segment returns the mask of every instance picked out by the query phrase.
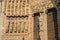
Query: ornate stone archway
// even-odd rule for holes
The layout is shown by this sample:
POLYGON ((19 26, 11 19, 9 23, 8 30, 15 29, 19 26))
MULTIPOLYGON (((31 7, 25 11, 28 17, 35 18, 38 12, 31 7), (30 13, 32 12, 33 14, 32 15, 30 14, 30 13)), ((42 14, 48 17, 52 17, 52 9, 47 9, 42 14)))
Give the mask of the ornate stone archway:
MULTIPOLYGON (((5 20, 3 20, 4 21, 4 24, 3 24, 5 28, 8 28, 8 27, 6 27, 8 25, 8 22, 10 22, 11 21, 11 24, 14 24, 15 25, 13 22, 17 22, 17 21, 20 21, 19 18, 22 18, 23 22, 27 22, 28 21, 29 22, 29 25, 28 26, 31 27, 29 29, 30 32, 28 34, 30 34, 31 33, 31 35, 29 35, 30 37, 27 38, 28 35, 27 36, 25 36, 25 34, 24 35, 25 37, 26 37, 26 39, 29 39, 29 40, 34 40, 34 37, 33 37, 34 34, 33 33, 35 31, 33 29, 34 28, 34 25, 33 25, 34 23, 33 22, 34 22, 34 19, 33 19, 34 18, 33 15, 34 13, 39 12, 40 13, 39 23, 40 23, 40 38, 41 38, 41 40, 48 40, 48 35, 47 35, 47 14, 46 13, 47 13, 47 9, 53 8, 52 7, 56 7, 56 5, 54 5, 55 2, 52 1, 52 0, 43 0, 41 1, 41 0, 28 0, 28 3, 27 0, 19 0, 19 1, 18 0, 5 0, 3 1, 3 16, 5 16, 3 17, 5 20), (15 19, 17 19, 16 21, 15 19), (25 21, 27 19, 27 21, 25 21), (24 6, 24 5, 26 5, 24 6), (20 10, 20 9, 22 9, 20 10), (21 10, 23 10, 21 11, 21 10), (28 18, 28 19, 27 18, 28 18), (32 30, 32 31, 31 30, 32 30), (31 37, 32 36, 32 37, 31 37)), ((10 33, 11 30, 9 29, 10 30, 6 35, 3 35, 4 37, 3 40, 5 40, 8 37, 8 40, 9 40, 9 37, 11 38, 11 36, 10 35, 12 35, 12 34, 9 34, 9 37, 7 36, 9 32, 10 33), (4 39, 5 38, 5 39, 4 39)), ((16 40, 21 37, 18 37, 16 40)), ((15 37, 10 40, 14 39, 15 37)), ((12 27, 10 27, 12 29, 12 27)), ((5 33, 7 32, 5 31, 5 33)), ((21 40, 23 40, 22 38, 21 40)), ((18 24, 16 23, 16 24, 18 24)), ((17 31, 15 30, 15 31, 17 31)), ((55 0, 54 0, 55 1, 55 0)), ((26 26, 27 26, 27 25, 26 26)), ((14 26, 15 27, 15 26, 14 26)), ((15 28, 16 29, 16 28, 15 28)), ((8 29, 7 29, 8 30, 8 29)), ((16 36, 17 37, 17 36, 16 36)), ((24 37, 23 37, 24 38, 24 37)))

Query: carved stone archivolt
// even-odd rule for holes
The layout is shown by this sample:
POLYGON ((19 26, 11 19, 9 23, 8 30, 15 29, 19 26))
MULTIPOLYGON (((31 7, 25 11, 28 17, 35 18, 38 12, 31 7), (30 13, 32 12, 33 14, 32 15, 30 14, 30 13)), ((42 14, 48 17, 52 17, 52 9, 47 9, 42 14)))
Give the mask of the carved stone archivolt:
POLYGON ((60 1, 58 0, 41 0, 43 1, 39 0, 38 2, 38 0, 34 3, 31 3, 34 5, 31 5, 31 9, 33 12, 34 13, 44 11, 48 11, 46 10, 54 7, 59 9, 60 8, 59 5, 60 1), (35 5, 35 3, 36 3, 36 4, 35 5))
POLYGON ((33 12, 40 12, 48 9, 54 7, 54 6, 51 0, 41 0, 43 1, 40 0, 35 3, 37 4, 32 5, 31 8, 33 12))
POLYGON ((3 35, 4 36, 8 35, 8 38, 6 37, 3 38, 3 40, 17 40, 21 38, 21 40, 24 40, 25 37, 25 40, 28 40, 29 39, 29 40, 34 40, 34 18, 33 15, 34 13, 39 12, 40 17, 39 17, 39 25, 40 25, 40 30, 39 31, 43 31, 39 33, 39 36, 40 36, 41 40, 47 40, 47 15, 45 14, 46 13, 47 9, 53 8, 52 7, 56 7, 56 5, 55 4, 57 4, 57 1, 56 0, 53 1, 53 0, 4 0, 3 3, 5 5, 3 6, 4 10, 3 10, 3 14, 4 14, 4 20, 3 21, 4 21, 5 33, 6 35, 3 35), (15 35, 18 35, 16 37, 15 36, 12 36, 12 39, 9 39, 9 35, 14 35, 15 32, 15 35), (20 34, 22 34, 23 35, 23 37, 20 34), (17 37, 18 39, 15 38, 17 37), (17 37, 19 35, 19 37, 17 37), (15 37, 14 39, 13 37, 15 37), (42 14, 42 13, 44 13, 42 14), (42 34, 40 35, 40 34, 42 34), (44 36, 44 37, 43 36, 44 36), (21 37, 22 37, 22 38, 21 37))

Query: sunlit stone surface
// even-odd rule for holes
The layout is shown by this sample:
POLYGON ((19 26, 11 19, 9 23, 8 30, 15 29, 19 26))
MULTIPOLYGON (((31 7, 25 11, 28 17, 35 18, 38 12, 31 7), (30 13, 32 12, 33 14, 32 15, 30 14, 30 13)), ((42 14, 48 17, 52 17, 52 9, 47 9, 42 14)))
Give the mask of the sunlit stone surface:
POLYGON ((60 32, 59 31, 60 31, 60 14, 59 14, 60 12, 59 12, 59 8, 60 8, 59 3, 60 1, 57 1, 57 0, 4 0, 2 1, 2 4, 1 4, 1 1, 0 1, 0 31, 2 32, 0 33, 1 36, 0 36, 1 40, 60 40, 60 32), (58 28, 55 26, 54 23, 56 24, 57 22, 53 22, 56 21, 56 20, 53 21, 54 17, 56 17, 56 15, 55 14, 57 13, 54 11, 56 7, 56 10, 58 10, 58 13, 57 14, 59 16, 57 17, 58 20, 57 20, 58 21, 58 28), (55 28, 59 29, 57 31, 58 31, 58 33, 56 31, 55 28), (55 16, 53 17, 53 14, 54 12, 56 13, 54 14, 55 16), (2 9, 1 9, 1 5, 2 5, 2 9), (1 11, 1 10, 3 10, 1 11), (52 11, 51 10, 52 10, 52 11), (51 26, 51 27, 50 26, 51 26), (57 34, 58 34, 58 35, 57 34), (56 36, 57 35, 57 36, 56 36), (59 35, 59 36, 58 35, 59 35), (58 37, 57 37, 58 36, 58 37), (59 37, 59 38, 58 38, 59 37))

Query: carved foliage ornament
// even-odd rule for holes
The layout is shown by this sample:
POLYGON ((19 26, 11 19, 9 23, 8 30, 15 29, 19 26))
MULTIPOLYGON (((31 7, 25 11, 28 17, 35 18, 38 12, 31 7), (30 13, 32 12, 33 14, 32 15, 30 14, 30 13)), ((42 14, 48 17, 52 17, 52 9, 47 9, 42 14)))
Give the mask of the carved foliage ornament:
POLYGON ((37 1, 34 3, 35 4, 31 6, 32 11, 34 12, 38 12, 43 11, 50 8, 54 7, 53 2, 50 0, 41 0, 43 1, 39 0, 35 0, 37 1))

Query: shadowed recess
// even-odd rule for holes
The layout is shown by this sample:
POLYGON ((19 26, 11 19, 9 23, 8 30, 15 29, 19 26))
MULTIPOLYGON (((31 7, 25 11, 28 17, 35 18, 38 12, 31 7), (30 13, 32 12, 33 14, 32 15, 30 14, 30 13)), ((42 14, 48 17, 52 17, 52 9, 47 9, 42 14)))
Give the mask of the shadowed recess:
POLYGON ((57 9, 55 7, 47 10, 49 11, 46 13, 48 13, 52 12, 53 14, 52 13, 53 17, 54 25, 55 35, 55 39, 58 40, 59 40, 58 29, 57 17, 57 9))
POLYGON ((34 13, 34 40, 41 40, 40 37, 39 32, 40 34, 40 30, 39 21, 40 13, 39 12, 35 12, 37 13, 34 13))

